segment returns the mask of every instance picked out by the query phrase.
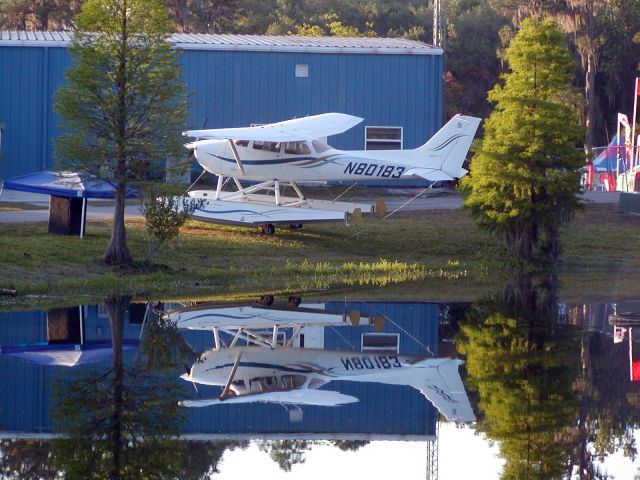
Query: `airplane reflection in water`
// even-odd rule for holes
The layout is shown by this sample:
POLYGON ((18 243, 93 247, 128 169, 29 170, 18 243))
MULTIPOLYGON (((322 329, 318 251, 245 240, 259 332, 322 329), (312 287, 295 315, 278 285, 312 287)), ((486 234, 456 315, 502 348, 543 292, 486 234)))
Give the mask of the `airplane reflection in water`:
MULTIPOLYGON (((305 348, 299 344, 304 331, 310 327, 349 328, 360 319, 355 315, 328 312, 320 309, 264 306, 256 305, 232 307, 194 307, 170 312, 166 315, 177 323, 178 328, 209 330, 213 332, 215 347, 205 352, 181 378, 194 383, 222 387, 222 393, 216 398, 181 401, 183 406, 194 407, 238 403, 260 402, 293 405, 337 406, 360 401, 356 397, 329 390, 329 384, 336 381, 376 383, 399 386, 409 386, 419 391, 448 421, 469 422, 475 418, 458 371, 461 360, 450 358, 437 358, 432 356, 406 355, 381 347, 374 351, 345 351, 320 348, 305 348), (291 338, 286 338, 287 330, 292 330, 291 338)), ((379 330, 383 317, 374 317, 367 320, 379 330)))

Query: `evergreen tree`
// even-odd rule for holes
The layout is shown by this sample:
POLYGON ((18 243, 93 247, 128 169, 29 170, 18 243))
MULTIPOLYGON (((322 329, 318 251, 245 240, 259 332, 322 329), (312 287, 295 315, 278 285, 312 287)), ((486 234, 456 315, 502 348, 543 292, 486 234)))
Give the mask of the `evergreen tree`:
POLYGON ((176 52, 169 47, 166 38, 172 27, 167 10, 162 0, 88 0, 77 17, 73 43, 69 50, 76 65, 66 72, 67 83, 60 88, 56 95, 56 111, 60 115, 62 134, 56 144, 59 159, 65 166, 89 172, 112 183, 117 190, 111 238, 103 257, 104 262, 115 264, 129 264, 132 260, 127 244, 124 220, 125 190, 136 182, 145 180, 163 171, 165 161, 180 156, 180 132, 183 128, 186 112, 185 89, 176 59, 176 52))
POLYGON ((582 156, 577 147, 581 140, 583 129, 579 123, 579 93, 570 85, 575 65, 563 44, 563 36, 556 24, 548 19, 540 22, 529 19, 523 22, 522 27, 504 53, 512 72, 504 75, 504 85, 497 85, 489 94, 489 99, 496 103, 495 109, 485 124, 485 135, 471 164, 471 175, 463 180, 462 185, 467 194, 464 204, 482 228, 503 238, 507 249, 520 261, 554 261, 559 253, 559 228, 578 207, 579 178, 578 169, 582 164, 582 156))

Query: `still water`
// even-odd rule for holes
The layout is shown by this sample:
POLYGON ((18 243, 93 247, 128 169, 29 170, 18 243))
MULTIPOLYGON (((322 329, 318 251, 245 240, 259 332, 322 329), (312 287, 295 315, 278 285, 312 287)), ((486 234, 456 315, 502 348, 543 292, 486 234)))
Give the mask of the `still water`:
POLYGON ((302 300, 280 298, 242 305, 179 304, 166 302, 136 303, 127 298, 112 298, 99 305, 72 306, 44 311, 0 312, 0 477, 21 479, 88 478, 249 478, 347 478, 490 478, 633 478, 640 473, 636 450, 640 409, 640 359, 640 345, 635 348, 633 320, 621 313, 640 311, 640 304, 573 305, 558 303, 552 278, 521 277, 474 303, 401 302, 302 300))

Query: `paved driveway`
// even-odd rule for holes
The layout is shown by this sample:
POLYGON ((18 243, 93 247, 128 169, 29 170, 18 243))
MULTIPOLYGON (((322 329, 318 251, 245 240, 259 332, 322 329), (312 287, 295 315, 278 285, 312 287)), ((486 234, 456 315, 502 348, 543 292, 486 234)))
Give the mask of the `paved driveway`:
MULTIPOLYGON (((378 193, 374 188, 368 192, 372 197, 383 196, 387 205, 387 210, 392 211, 400 207, 404 210, 454 209, 462 207, 462 200, 459 194, 453 191, 443 190, 431 190, 414 199, 413 197, 419 193, 419 189, 391 190, 381 189, 378 193)), ((49 196, 8 190, 4 190, 0 195, 0 223, 48 221, 48 212, 49 196), (9 210, 2 209, 14 204, 28 204, 29 209, 9 210)), ((108 219, 113 215, 113 202, 108 200, 91 199, 88 204, 87 215, 87 220, 108 219)), ((586 202, 607 203, 619 203, 619 192, 587 192, 581 196, 586 202)), ((137 202, 128 201, 125 211, 127 217, 141 216, 137 202)), ((313 199, 313 192, 308 188, 304 193, 310 193, 309 197, 313 199)))

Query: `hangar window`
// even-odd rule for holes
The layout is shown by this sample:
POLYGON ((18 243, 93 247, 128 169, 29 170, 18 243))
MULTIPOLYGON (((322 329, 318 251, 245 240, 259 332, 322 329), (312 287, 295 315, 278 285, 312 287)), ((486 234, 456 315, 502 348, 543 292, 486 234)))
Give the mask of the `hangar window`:
POLYGON ((261 141, 254 141, 253 146, 253 148, 257 150, 261 150, 273 152, 279 152, 281 147, 281 143, 277 142, 261 141))
POLYGON ((366 352, 393 353, 399 353, 399 334, 389 333, 363 333, 361 339, 361 351, 366 352))
POLYGON ((403 147, 403 127, 372 126, 365 126, 365 150, 401 150, 403 147))
POLYGON ((297 141, 293 142, 287 142, 285 145, 285 154, 303 155, 310 154, 311 152, 309 147, 307 143, 302 141, 297 141))

